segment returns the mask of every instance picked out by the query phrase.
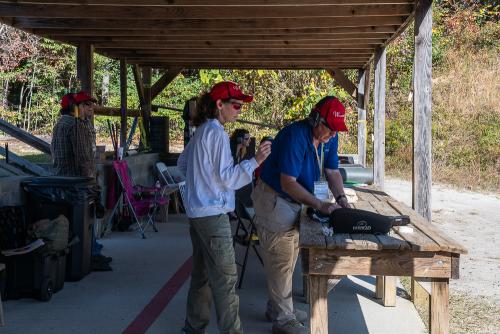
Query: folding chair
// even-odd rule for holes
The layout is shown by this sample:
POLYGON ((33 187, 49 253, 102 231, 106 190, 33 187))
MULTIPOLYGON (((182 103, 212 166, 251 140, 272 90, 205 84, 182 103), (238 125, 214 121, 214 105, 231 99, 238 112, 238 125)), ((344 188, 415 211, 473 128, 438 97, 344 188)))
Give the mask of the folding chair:
POLYGON ((253 220, 254 216, 254 211, 250 195, 253 189, 252 183, 236 191, 235 209, 237 217, 237 226, 233 238, 233 247, 237 243, 245 247, 245 251, 243 263, 236 262, 241 268, 240 275, 237 287, 239 290, 242 285, 248 259, 250 247, 252 247, 260 262, 263 266, 263 261, 256 247, 259 243, 259 241, 253 220))
MULTIPOLYGON (((178 170, 176 166, 177 171, 172 170, 175 167, 168 167, 162 162, 156 162, 155 166, 162 182, 166 187, 167 191, 162 194, 163 196, 172 194, 175 202, 175 208, 179 214, 178 207, 177 195, 176 193, 178 190, 181 195, 182 199, 181 185, 184 184, 184 180, 180 181, 181 182, 176 182, 174 178, 169 171, 169 168, 176 177, 177 180, 184 179, 183 175, 178 170), (181 176, 180 178, 179 173, 181 176)), ((183 202, 181 205, 183 206, 183 202)))
POLYGON ((155 213, 158 209, 159 205, 164 205, 168 203, 168 199, 161 195, 164 190, 165 189, 153 187, 146 187, 138 185, 134 185, 128 171, 127 161, 122 160, 113 161, 113 166, 117 174, 120 183, 122 187, 122 193, 125 198, 125 200, 132 213, 137 224, 138 230, 144 240, 145 237, 145 228, 150 224, 155 232, 158 232, 154 218, 155 213))
POLYGON ((177 166, 168 166, 167 168, 167 172, 170 176, 170 177, 174 182, 178 184, 185 181, 185 177, 183 173, 181 172, 177 166))

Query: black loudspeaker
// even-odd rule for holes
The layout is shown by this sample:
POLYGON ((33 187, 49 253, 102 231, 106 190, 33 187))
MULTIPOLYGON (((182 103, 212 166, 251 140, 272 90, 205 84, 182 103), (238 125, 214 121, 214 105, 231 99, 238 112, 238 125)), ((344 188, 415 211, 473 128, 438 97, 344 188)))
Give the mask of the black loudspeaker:
POLYGON ((165 116, 155 116, 150 118, 150 147, 152 152, 161 152, 165 153, 169 151, 169 118, 165 116))
POLYGON ((409 224, 410 220, 409 216, 387 216, 368 211, 348 208, 341 208, 333 211, 330 215, 329 221, 330 225, 333 229, 334 233, 352 233, 383 234, 387 234, 392 226, 400 226, 409 224))

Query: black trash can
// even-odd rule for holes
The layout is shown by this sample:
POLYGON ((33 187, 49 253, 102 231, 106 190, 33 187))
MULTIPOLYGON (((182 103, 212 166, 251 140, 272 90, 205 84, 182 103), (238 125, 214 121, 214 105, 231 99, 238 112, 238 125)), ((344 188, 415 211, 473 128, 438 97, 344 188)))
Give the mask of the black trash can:
POLYGON ((27 193, 28 216, 29 222, 34 222, 38 220, 47 218, 53 219, 62 214, 69 220, 69 234, 70 239, 77 237, 79 241, 72 244, 69 248, 69 252, 67 256, 66 271, 66 281, 78 281, 90 272, 91 253, 92 241, 92 226, 94 222, 95 212, 95 204, 99 192, 96 184, 94 180, 90 178, 78 177, 40 177, 32 178, 22 183, 24 189, 27 193))

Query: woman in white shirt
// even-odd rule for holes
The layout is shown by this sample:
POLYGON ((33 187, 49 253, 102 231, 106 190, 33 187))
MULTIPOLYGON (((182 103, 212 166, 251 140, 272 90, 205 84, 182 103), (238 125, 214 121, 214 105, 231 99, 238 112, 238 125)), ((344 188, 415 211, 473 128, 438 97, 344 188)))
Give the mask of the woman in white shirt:
POLYGON ((197 130, 178 159, 178 167, 186 176, 186 188, 185 205, 190 224, 190 232, 193 249, 193 267, 187 305, 184 333, 193 334, 204 333, 210 318, 210 308, 213 300, 215 305, 218 325, 220 333, 243 333, 238 313, 239 307, 239 299, 235 292, 237 272, 230 225, 227 213, 235 210, 234 191, 251 182, 253 172, 267 157, 272 150, 269 141, 260 145, 255 157, 235 165, 231 154, 229 138, 222 125, 236 120, 244 103, 252 102, 253 97, 243 93, 237 84, 227 81, 215 84, 211 90, 200 97, 193 120, 197 130))

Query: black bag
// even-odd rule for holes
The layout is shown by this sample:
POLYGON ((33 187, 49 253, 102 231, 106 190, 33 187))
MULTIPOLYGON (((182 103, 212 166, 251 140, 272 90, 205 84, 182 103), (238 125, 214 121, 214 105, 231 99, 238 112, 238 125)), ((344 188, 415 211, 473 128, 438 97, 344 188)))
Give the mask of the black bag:
POLYGON ((392 226, 400 226, 410 224, 410 217, 405 215, 399 216, 387 216, 368 211, 348 208, 341 208, 335 210, 330 214, 329 223, 335 233, 354 233, 377 234, 387 234, 392 226))

